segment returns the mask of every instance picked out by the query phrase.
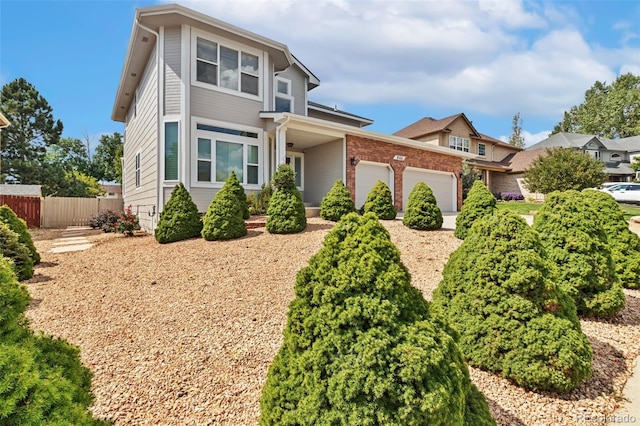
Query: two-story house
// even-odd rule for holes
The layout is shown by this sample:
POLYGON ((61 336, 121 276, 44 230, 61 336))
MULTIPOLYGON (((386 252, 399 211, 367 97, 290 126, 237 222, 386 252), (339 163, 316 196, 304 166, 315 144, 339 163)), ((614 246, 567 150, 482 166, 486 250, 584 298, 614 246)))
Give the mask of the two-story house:
POLYGON ((201 212, 205 211, 214 196, 231 172, 235 172, 246 191, 258 191, 263 183, 268 182, 279 164, 288 163, 296 170, 296 182, 307 204, 317 206, 336 180, 343 179, 359 208, 376 180, 384 180, 393 191, 395 207, 401 211, 414 184, 422 180, 431 185, 442 211, 455 211, 461 207, 461 179, 462 161, 476 156, 464 151, 365 130, 372 120, 309 101, 307 94, 321 83, 316 76, 291 54, 286 45, 178 5, 163 5, 137 9, 111 118, 125 124, 125 138, 123 159, 123 202, 139 215, 142 229, 154 230, 160 212, 178 181, 184 183, 201 212))
POLYGON ((478 132, 463 112, 440 119, 426 117, 394 133, 394 135, 408 138, 414 140, 466 153, 472 154, 472 158, 465 161, 470 165, 478 170, 483 181, 492 192, 506 192, 504 183, 511 169, 505 161, 523 150, 512 145, 478 132))

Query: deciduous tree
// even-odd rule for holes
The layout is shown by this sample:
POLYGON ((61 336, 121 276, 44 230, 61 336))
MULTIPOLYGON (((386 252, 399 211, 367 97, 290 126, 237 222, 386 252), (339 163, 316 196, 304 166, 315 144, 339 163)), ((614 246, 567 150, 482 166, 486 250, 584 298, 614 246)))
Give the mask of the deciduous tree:
POLYGON ((524 172, 525 184, 530 191, 545 194, 555 191, 580 190, 592 187, 597 187, 607 179, 604 172, 605 166, 602 162, 581 151, 569 148, 556 148, 554 149, 547 149, 546 154, 535 159, 530 167, 524 172))

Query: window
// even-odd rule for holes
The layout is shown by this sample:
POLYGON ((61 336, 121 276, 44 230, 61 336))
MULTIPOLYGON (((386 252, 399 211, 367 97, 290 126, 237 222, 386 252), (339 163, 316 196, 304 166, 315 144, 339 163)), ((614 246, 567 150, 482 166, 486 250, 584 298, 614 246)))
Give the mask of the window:
POLYGON ((224 128, 216 126, 197 124, 196 127, 198 135, 197 140, 197 182, 224 183, 231 173, 234 172, 241 184, 258 185, 260 172, 259 160, 260 156, 257 133, 224 128))
POLYGON ((614 153, 610 155, 611 162, 612 161, 621 161, 622 158, 620 154, 614 153))
POLYGON ((141 156, 140 152, 138 152, 135 157, 135 187, 137 188, 141 186, 141 156))
POLYGON ((469 152, 470 143, 469 139, 456 136, 450 136, 450 148, 453 149, 459 150, 465 152, 469 152))
POLYGON ((287 79, 281 77, 277 77, 275 82, 276 87, 275 96, 275 111, 282 112, 293 112, 293 98, 291 94, 291 81, 287 79))
POLYGON ((178 180, 178 122, 165 122, 165 139, 164 162, 164 180, 178 180))
POLYGON ((486 145, 483 143, 479 143, 478 146, 478 155, 482 156, 486 156, 486 145))
POLYGON ((200 37, 196 37, 196 68, 195 81, 259 97, 259 81, 260 61, 258 55, 213 42, 200 37))

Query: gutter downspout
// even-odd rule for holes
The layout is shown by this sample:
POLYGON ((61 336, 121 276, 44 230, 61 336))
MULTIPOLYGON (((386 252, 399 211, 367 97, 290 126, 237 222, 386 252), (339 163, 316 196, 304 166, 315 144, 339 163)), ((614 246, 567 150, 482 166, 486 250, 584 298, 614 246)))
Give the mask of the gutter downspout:
MULTIPOLYGON (((159 33, 141 24, 138 16, 135 19, 135 24, 139 27, 155 36, 156 40, 155 52, 157 72, 157 85, 156 89, 157 99, 157 112, 158 116, 157 121, 157 130, 158 140, 161 140, 161 122, 160 118, 161 114, 161 104, 162 100, 160 95, 161 91, 160 44, 160 37, 159 33)), ((157 176, 156 181, 156 199, 154 205, 150 206, 152 211, 147 212, 151 218, 151 231, 155 231, 154 220, 156 219, 155 214, 162 209, 156 207, 156 203, 160 202, 161 191, 160 178, 160 170, 156 169, 157 176)), ((156 164, 160 164, 159 157, 160 153, 160 149, 156 143, 157 155, 156 164)))
POLYGON ((284 120, 280 121, 276 129, 276 168, 280 165, 286 163, 286 135, 287 125, 292 118, 289 116, 283 116, 284 120))

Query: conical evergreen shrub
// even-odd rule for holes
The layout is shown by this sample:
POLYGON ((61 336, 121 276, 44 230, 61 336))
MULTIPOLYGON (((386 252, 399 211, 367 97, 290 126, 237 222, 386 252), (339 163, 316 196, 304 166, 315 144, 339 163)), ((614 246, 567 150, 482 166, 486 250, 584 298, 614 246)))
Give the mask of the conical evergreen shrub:
POLYGON ((443 218, 442 213, 438 205, 435 197, 430 187, 425 182, 418 182, 413 189, 409 196, 403 219, 403 224, 411 229, 422 230, 436 230, 442 228, 443 218))
POLYGON ((348 190, 345 186, 343 180, 337 180, 331 189, 321 201, 319 214, 321 218, 336 222, 346 215, 355 211, 355 205, 348 190))
POLYGON ((33 335, 23 314, 29 303, 29 297, 25 288, 18 283, 7 258, 0 257, 0 348, 0 425, 38 425, 42 424, 69 425, 105 425, 109 423, 93 419, 88 409, 94 399, 90 388, 91 372, 81 364, 78 354, 78 349, 59 339, 53 339, 44 335, 33 335))
POLYGON ((640 236, 629 229, 629 224, 625 219, 619 204, 610 194, 602 191, 590 190, 582 193, 587 203, 591 208, 594 216, 600 218, 603 227, 607 236, 616 273, 623 287, 631 289, 640 289, 640 236))
POLYGON ((460 212, 456 218, 456 228, 454 232, 455 237, 461 239, 465 239, 469 230, 475 221, 480 218, 491 214, 497 209, 496 204, 497 201, 481 180, 476 180, 470 190, 463 204, 460 212))
POLYGON ((30 252, 26 246, 19 242, 19 235, 10 229, 8 225, 0 222, 0 255, 9 258, 13 263, 14 270, 19 280, 25 280, 31 278, 33 275, 33 261, 31 257, 30 252))
POLYGON ((589 207, 580 192, 572 191, 554 192, 547 195, 545 202, 534 218, 533 228, 539 232, 542 243, 550 259, 555 262, 559 270, 559 280, 562 289, 575 301, 579 315, 602 317, 609 317, 620 311, 625 306, 625 296, 620 282, 616 274, 607 237, 600 220, 589 207))
POLYGON ((226 183, 229 185, 231 191, 236 197, 239 203, 242 214, 243 219, 247 220, 250 216, 247 201, 247 197, 244 189, 237 178, 236 174, 232 171, 227 179, 226 183))
POLYGON ((281 164, 278 168, 273 177, 273 186, 274 192, 269 202, 269 206, 267 212, 266 229, 269 233, 278 234, 289 234, 303 231, 306 227, 306 212, 301 193, 296 187, 295 182, 295 173, 291 167, 285 164, 281 164))
POLYGON ((170 197, 159 216, 159 220, 154 233, 156 240, 161 244, 179 241, 200 236, 203 224, 197 206, 182 182, 177 185, 173 189, 170 197))
POLYGON ((261 425, 312 424, 372 425, 495 425, 482 395, 470 381, 467 368, 453 338, 430 316, 428 303, 417 289, 411 286, 409 273, 400 260, 400 254, 375 214, 369 213, 361 217, 354 213, 342 218, 325 238, 322 248, 297 275, 294 299, 290 305, 283 344, 269 369, 261 400, 261 425))
POLYGON ((360 211, 362 215, 370 212, 375 213, 379 219, 386 220, 391 220, 395 219, 397 212, 394 206, 391 191, 387 184, 382 181, 378 180, 369 193, 360 211))
POLYGON ((5 205, 0 206, 0 222, 3 222, 7 224, 11 230, 17 233, 19 237, 19 241, 26 246, 30 253, 30 256, 34 265, 40 263, 40 256, 37 251, 33 242, 32 238, 25 221, 17 216, 9 206, 5 205))
POLYGON ((560 392, 569 392, 591 375, 592 351, 587 338, 582 332, 573 300, 558 287, 556 265, 548 258, 537 233, 518 215, 512 212, 499 211, 476 221, 462 244, 451 256, 443 271, 443 278, 433 295, 433 308, 442 313, 460 336, 458 344, 468 364, 502 375, 526 389, 560 392))
POLYGON ((227 181, 211 202, 205 215, 203 221, 203 226, 201 234, 206 241, 234 239, 247 235, 247 229, 237 197, 232 191, 228 179, 227 181))

